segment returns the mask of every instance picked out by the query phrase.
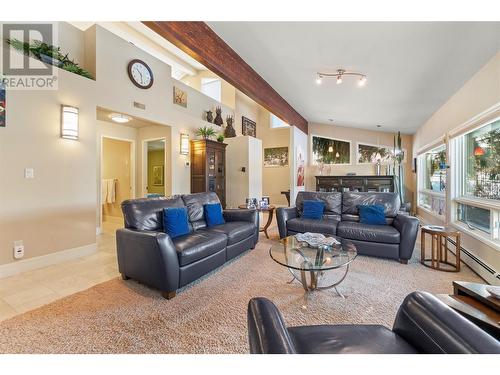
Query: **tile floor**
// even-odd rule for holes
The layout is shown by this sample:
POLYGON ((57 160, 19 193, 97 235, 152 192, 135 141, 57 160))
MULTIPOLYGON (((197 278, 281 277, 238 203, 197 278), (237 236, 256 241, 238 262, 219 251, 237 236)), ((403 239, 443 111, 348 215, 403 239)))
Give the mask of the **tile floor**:
POLYGON ((97 237, 98 251, 94 254, 77 259, 27 272, 0 280, 0 321, 44 305, 61 298, 89 288, 97 284, 119 276, 116 258, 115 231, 121 225, 112 223, 107 222, 103 224, 103 233, 97 237))

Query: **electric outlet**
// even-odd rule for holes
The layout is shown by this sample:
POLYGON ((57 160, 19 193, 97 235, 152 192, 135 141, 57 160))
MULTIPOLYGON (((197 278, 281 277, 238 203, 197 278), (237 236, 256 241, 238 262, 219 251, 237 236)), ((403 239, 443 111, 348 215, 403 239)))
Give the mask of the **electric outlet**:
POLYGON ((22 240, 17 240, 19 241, 14 241, 14 248, 13 246, 14 253, 14 257, 15 259, 19 259, 23 258, 24 254, 24 245, 22 240))
POLYGON ((34 169, 32 168, 25 168, 24 174, 26 179, 34 179, 34 169))

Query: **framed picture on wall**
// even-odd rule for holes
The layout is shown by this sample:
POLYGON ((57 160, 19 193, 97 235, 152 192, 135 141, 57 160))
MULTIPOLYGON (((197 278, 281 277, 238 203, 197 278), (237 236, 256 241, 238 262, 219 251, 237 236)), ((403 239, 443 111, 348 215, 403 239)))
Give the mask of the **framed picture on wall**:
POLYGON ((246 135, 254 137, 256 137, 256 122, 249 119, 244 116, 242 116, 242 135, 246 135))
POLYGON ((186 92, 179 88, 175 86, 173 88, 173 100, 174 104, 176 104, 185 108, 187 108, 187 92, 186 92))
POLYGON ((6 91, 4 85, 0 84, 0 127, 5 127, 6 125, 6 91))
POLYGON ((301 187, 305 185, 305 170, 304 159, 302 150, 298 147, 296 153, 297 151, 297 161, 296 159, 297 167, 297 187, 301 187))
POLYGON ((264 148, 264 167, 288 167, 288 147, 275 147, 273 148, 264 148))
POLYGON ((161 165, 157 165, 159 166, 154 166, 152 167, 153 175, 153 186, 163 186, 164 184, 164 167, 161 165))

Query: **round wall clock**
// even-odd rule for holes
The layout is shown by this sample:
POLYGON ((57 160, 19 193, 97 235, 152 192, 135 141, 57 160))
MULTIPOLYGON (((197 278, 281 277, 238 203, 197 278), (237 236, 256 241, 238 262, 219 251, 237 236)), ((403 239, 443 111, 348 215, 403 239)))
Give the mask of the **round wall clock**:
POLYGON ((148 65, 143 61, 138 59, 134 59, 129 62, 127 69, 128 74, 131 81, 138 87, 142 89, 146 89, 150 88, 153 84, 154 79, 152 71, 148 65))

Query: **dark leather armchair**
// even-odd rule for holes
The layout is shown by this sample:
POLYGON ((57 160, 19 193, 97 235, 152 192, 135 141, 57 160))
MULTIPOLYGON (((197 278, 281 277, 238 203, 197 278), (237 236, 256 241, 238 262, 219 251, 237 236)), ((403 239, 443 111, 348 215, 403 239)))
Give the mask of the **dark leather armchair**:
POLYGON ((481 353, 500 354, 500 345, 497 340, 447 306, 432 295, 425 292, 413 292, 407 296, 399 309, 392 330, 380 325, 327 325, 287 327, 279 311, 272 302, 264 298, 253 298, 248 304, 248 329, 250 352, 254 354, 415 354, 419 353, 432 354, 456 354, 481 353))
POLYGON ((348 239, 356 245, 359 254, 397 259, 404 264, 411 258, 416 240, 419 224, 419 219, 400 212, 400 202, 399 197, 396 193, 316 192, 299 192, 296 201, 296 207, 282 208, 277 208, 277 219, 280 238, 298 233, 313 232, 336 236, 348 239), (384 206, 384 212, 386 220, 386 225, 372 225, 360 223, 358 205, 380 204, 384 206), (325 210, 322 219, 318 220, 307 219, 302 217, 303 205, 303 200, 319 200, 325 202, 325 210))
POLYGON ((176 290, 188 284, 249 249, 253 249, 258 241, 259 229, 259 214, 254 210, 224 210, 225 224, 215 226, 208 228, 204 219, 203 205, 207 203, 219 203, 216 193, 199 193, 170 198, 136 199, 124 201, 122 207, 126 227, 116 232, 119 271, 124 279, 131 278, 161 291, 164 297, 171 298, 175 296, 176 290), (192 233, 172 239, 163 231, 163 209, 167 207, 187 207, 189 223, 192 233))

